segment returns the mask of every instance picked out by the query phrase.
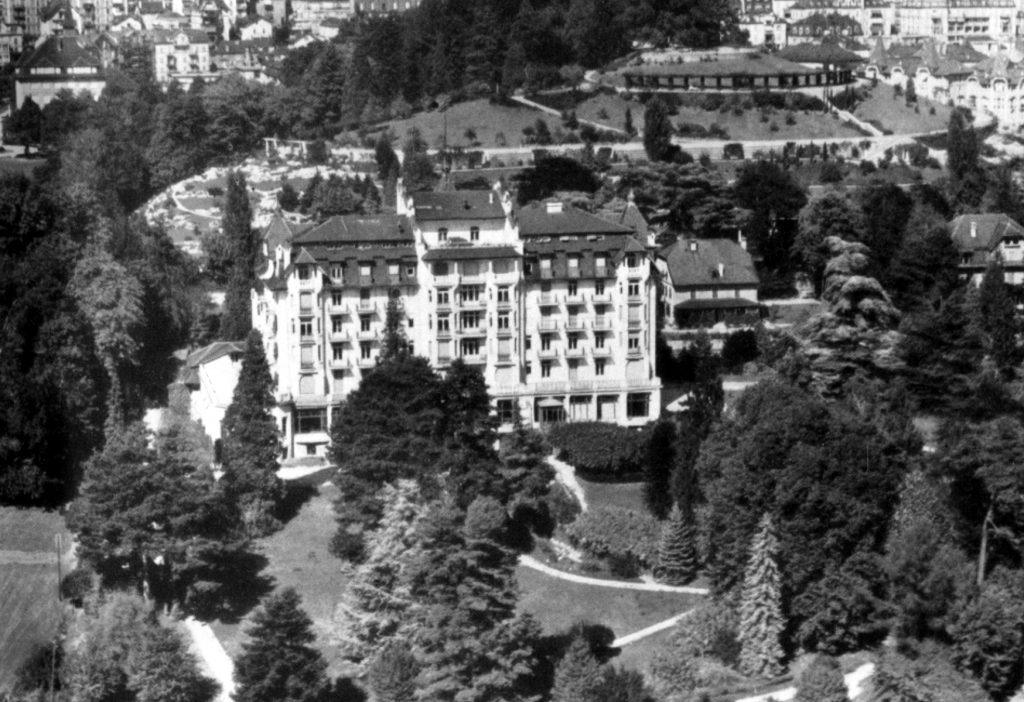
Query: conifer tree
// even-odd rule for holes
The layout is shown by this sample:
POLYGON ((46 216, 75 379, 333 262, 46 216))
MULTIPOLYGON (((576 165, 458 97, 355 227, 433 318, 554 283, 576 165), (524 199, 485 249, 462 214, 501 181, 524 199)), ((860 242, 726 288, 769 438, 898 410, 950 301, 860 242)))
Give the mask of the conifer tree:
POLYGON ((624 129, 629 136, 636 136, 636 127, 635 127, 632 114, 631 109, 627 107, 625 114, 624 129))
POLYGON ((781 577, 778 565, 779 544, 770 514, 765 514, 761 519, 757 533, 752 542, 741 595, 738 635, 741 644, 740 669, 747 675, 759 677, 774 677, 782 672, 783 652, 780 639, 785 625, 781 610, 781 577))
POLYGON ((1017 324, 1015 306, 1006 283, 1004 270, 1001 261, 997 258, 991 261, 983 277, 979 290, 979 304, 981 315, 981 322, 989 341, 989 352, 999 368, 1008 375, 1021 357, 1017 345, 1017 324))
POLYGON ((294 589, 288 588, 269 597, 253 617, 253 625, 247 632, 251 639, 244 644, 241 656, 236 660, 235 677, 237 685, 234 698, 237 702, 321 702, 326 700, 331 688, 326 673, 326 664, 320 653, 312 645, 315 639, 311 620, 301 608, 301 601, 294 589))
POLYGON ((643 138, 644 148, 650 161, 668 161, 672 159, 673 149, 671 138, 673 129, 669 119, 668 108, 660 98, 654 97, 647 105, 644 115, 644 129, 643 138))
POLYGON ((396 293, 389 296, 386 308, 384 337, 379 357, 381 363, 407 356, 410 352, 409 345, 404 326, 404 307, 400 298, 396 293))
POLYGON ((818 654, 800 675, 797 681, 797 689, 796 702, 847 702, 848 698, 846 685, 838 661, 832 656, 818 654))
POLYGON ((260 254, 257 239, 252 228, 252 212, 244 173, 233 171, 228 174, 222 227, 232 258, 221 326, 221 338, 227 340, 242 340, 252 328, 251 311, 251 291, 256 279, 256 270, 260 254))
POLYGON ((240 511, 249 533, 253 535, 264 534, 276 528, 276 520, 271 516, 282 495, 282 485, 276 475, 280 450, 278 431, 271 410, 275 404, 271 392, 273 384, 259 331, 252 330, 249 334, 239 376, 231 404, 226 410, 223 424, 225 484, 229 495, 240 511))
POLYGON ((419 666, 408 643, 403 640, 390 640, 374 657, 369 664, 367 675, 369 686, 374 698, 378 702, 409 702, 414 699, 416 687, 416 677, 419 671, 419 666))
POLYGON ((551 694, 551 702, 592 702, 602 682, 602 674, 600 666, 584 637, 576 635, 565 654, 555 669, 554 683, 551 694))
POLYGON ((658 556, 658 576, 660 581, 673 585, 684 585, 690 582, 696 577, 700 565, 696 542, 697 535, 691 516, 685 513, 677 506, 672 509, 670 521, 664 525, 658 556))
POLYGON ((663 421, 655 425, 647 449, 644 466, 644 501, 649 511, 659 520, 667 517, 672 507, 671 476, 676 460, 676 432, 674 423, 663 421))

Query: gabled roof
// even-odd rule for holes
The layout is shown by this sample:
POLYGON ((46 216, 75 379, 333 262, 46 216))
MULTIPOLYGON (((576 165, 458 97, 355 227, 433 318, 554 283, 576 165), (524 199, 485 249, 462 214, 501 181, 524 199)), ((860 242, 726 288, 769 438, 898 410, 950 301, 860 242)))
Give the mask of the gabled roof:
POLYGON ((603 234, 631 234, 635 231, 632 227, 606 220, 567 204, 561 204, 561 211, 550 211, 547 203, 532 203, 521 208, 517 213, 520 233, 523 237, 538 236, 545 236, 603 234))
POLYGON ((190 368, 195 368, 229 354, 241 354, 245 352, 245 344, 241 342, 218 341, 212 343, 189 354, 186 360, 186 366, 190 368))
POLYGON ((61 69, 90 67, 100 69, 102 65, 98 50, 93 46, 87 43, 82 37, 70 36, 50 36, 32 51, 24 53, 17 63, 18 69, 50 68, 61 68, 61 69))
POLYGON ((987 261, 987 254, 995 249, 1003 238, 1008 237, 1024 239, 1024 227, 1005 214, 968 214, 958 216, 949 223, 951 238, 961 255, 972 254, 971 263, 983 266, 987 261))
POLYGON ((749 253, 735 241, 728 239, 686 239, 678 241, 659 252, 657 256, 666 262, 672 285, 676 288, 724 286, 756 286, 759 281, 752 258, 749 253))
POLYGON ((267 245, 269 251, 271 251, 279 245, 288 245, 296 235, 311 229, 312 224, 301 224, 293 225, 286 220, 279 214, 275 214, 263 232, 263 238, 267 245))
POLYGON ((951 59, 965 64, 976 63, 985 59, 985 55, 969 44, 950 43, 945 47, 946 59, 951 59))
POLYGON ((420 221, 502 219, 506 217, 501 201, 501 196, 493 191, 466 191, 430 192, 418 192, 411 195, 416 219, 420 221))
POLYGON ((413 244, 414 238, 411 225, 406 217, 399 215, 346 215, 332 217, 321 224, 294 237, 293 244, 298 245, 316 244, 331 245, 382 244, 386 243, 403 244, 413 244))
POLYGON ((812 35, 819 35, 836 30, 853 35, 863 35, 863 29, 860 23, 851 17, 835 12, 826 14, 818 12, 808 16, 791 24, 791 30, 798 29, 808 29, 812 35))

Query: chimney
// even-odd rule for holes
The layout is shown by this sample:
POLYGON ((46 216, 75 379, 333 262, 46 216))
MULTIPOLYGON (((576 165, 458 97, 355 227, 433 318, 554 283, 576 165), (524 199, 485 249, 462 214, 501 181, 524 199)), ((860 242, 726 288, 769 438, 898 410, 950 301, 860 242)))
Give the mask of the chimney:
POLYGON ((690 240, 689 245, 689 250, 692 252, 696 252, 698 247, 697 242, 696 240, 690 240))
POLYGON ((724 263, 719 262, 718 267, 718 277, 720 278, 724 277, 724 263))
POLYGON ((747 239, 743 234, 741 228, 738 231, 738 243, 745 252, 747 249, 747 239))
POLYGON ((560 201, 552 201, 546 203, 546 212, 549 214, 557 214, 563 212, 563 203, 560 201))
POLYGON ((970 237, 973 239, 977 238, 977 221, 971 221, 970 226, 970 237))

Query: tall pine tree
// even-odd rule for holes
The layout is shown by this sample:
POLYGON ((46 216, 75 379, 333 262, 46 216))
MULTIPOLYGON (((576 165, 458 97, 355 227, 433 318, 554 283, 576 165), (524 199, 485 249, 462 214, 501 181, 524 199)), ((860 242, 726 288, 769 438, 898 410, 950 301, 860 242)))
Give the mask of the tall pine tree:
POLYGON ((247 632, 250 638, 243 646, 242 655, 236 660, 235 677, 237 686, 234 696, 235 702, 326 702, 330 691, 330 684, 326 674, 326 664, 320 653, 312 645, 315 640, 311 620, 301 608, 301 601, 294 589, 288 588, 269 597, 253 617, 253 625, 247 632))
POLYGON ((664 525, 658 555, 658 579, 672 585, 684 585, 692 581, 698 574, 700 563, 696 542, 697 535, 692 516, 683 512, 677 505, 672 511, 670 521, 664 525))
POLYGON ((668 109, 663 100, 657 97, 649 101, 645 109, 644 118, 643 145, 650 161, 668 161, 672 159, 674 150, 671 140, 673 129, 669 117, 668 109))
POLYGON ((583 636, 576 635, 565 654, 555 669, 554 683, 551 693, 551 702, 590 702, 595 699, 597 692, 603 682, 601 666, 591 651, 588 643, 583 636))
POLYGON ((256 280, 256 270, 260 255, 257 238, 252 227, 252 211, 244 174, 238 171, 231 171, 228 176, 222 227, 232 258, 222 318, 220 336, 226 340, 242 340, 252 328, 251 309, 251 290, 256 280))
POLYGON ((781 638, 785 625, 781 609, 781 577, 778 565, 779 544, 770 514, 765 514, 760 521, 758 532, 752 542, 741 594, 738 636, 741 644, 740 665, 741 671, 750 676, 770 678, 779 675, 782 671, 783 652, 781 638))
POLYGON ((981 315, 981 322, 988 339, 989 353, 999 369, 1007 376, 1012 375, 1012 369, 1020 360, 1017 338, 1018 325, 1015 306, 1006 283, 1004 270, 1001 261, 995 257, 989 264, 979 288, 979 304, 981 315))
POLYGON ((228 494, 237 506, 248 531, 252 535, 267 534, 278 526, 273 514, 282 496, 283 487, 276 475, 281 448, 276 423, 271 413, 274 403, 272 394, 273 382, 263 347, 261 334, 254 330, 249 333, 238 381, 236 385, 231 405, 226 410, 222 428, 224 437, 224 480, 228 494))
POLYGON ((644 501, 649 511, 659 520, 667 517, 672 507, 672 495, 670 483, 671 475, 676 462, 676 430, 673 422, 663 421, 655 425, 648 444, 644 467, 644 501))

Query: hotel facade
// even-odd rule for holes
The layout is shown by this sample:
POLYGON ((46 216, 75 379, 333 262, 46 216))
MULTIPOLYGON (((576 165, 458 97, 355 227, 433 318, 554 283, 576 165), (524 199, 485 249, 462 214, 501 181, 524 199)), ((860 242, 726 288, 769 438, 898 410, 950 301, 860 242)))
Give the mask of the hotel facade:
POLYGON ((405 332, 414 350, 442 373, 457 358, 482 370, 501 426, 509 429, 517 417, 528 426, 561 421, 600 420, 631 426, 645 424, 659 415, 661 383, 655 373, 656 299, 652 255, 633 229, 555 201, 515 208, 507 193, 494 190, 399 194, 396 215, 334 217, 315 227, 282 236, 283 220, 277 220, 262 284, 252 295, 254 327, 262 333, 275 383, 276 411, 288 457, 325 454, 333 411, 377 363, 383 339, 388 301, 395 296, 402 302, 405 332))

